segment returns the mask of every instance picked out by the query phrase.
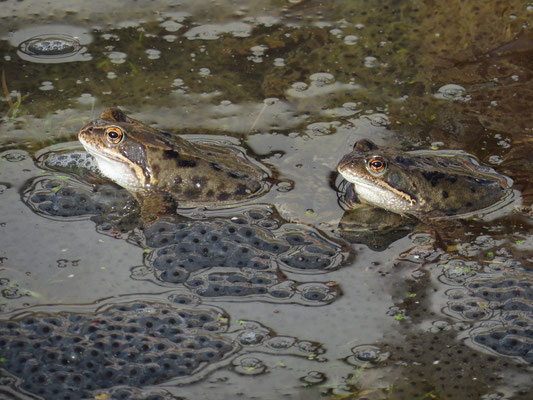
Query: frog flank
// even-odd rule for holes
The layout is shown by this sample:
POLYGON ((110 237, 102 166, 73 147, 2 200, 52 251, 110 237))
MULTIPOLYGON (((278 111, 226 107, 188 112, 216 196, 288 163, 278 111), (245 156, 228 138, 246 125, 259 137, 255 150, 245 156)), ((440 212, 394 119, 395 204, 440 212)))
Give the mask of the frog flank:
POLYGON ((391 148, 378 146, 366 139, 355 142, 353 151, 342 158, 336 168, 345 180, 352 184, 346 194, 346 203, 355 200, 392 211, 399 214, 410 215, 420 218, 444 216, 457 216, 486 208, 496 203, 510 193, 510 179, 497 173, 492 169, 479 163, 474 156, 460 151, 420 151, 404 152, 391 148))
POLYGON ((104 111, 99 118, 89 123, 81 129, 78 136, 81 143, 90 154, 94 156, 102 174, 134 194, 138 198, 145 198, 154 194, 163 195, 175 202, 224 202, 242 200, 261 193, 261 182, 267 175, 263 170, 247 159, 243 153, 233 148, 208 144, 194 143, 168 133, 157 130, 129 117, 118 108, 109 108, 104 111))

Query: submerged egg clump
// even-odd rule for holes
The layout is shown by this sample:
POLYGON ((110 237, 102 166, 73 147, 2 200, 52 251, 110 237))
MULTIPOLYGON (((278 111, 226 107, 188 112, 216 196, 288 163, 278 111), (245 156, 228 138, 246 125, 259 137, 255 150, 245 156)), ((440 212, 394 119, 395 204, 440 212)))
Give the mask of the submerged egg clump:
POLYGON ((23 379, 22 388, 47 400, 71 400, 93 398, 93 391, 121 385, 130 386, 142 386, 156 384, 175 377, 188 376, 211 363, 220 360, 233 349, 232 342, 220 337, 220 333, 226 330, 225 322, 220 313, 210 309, 187 309, 173 308, 163 304, 138 302, 114 306, 99 314, 62 313, 58 314, 37 313, 13 321, 0 321, 0 348, 4 349, 2 356, 5 360, 1 365, 10 373, 23 379))

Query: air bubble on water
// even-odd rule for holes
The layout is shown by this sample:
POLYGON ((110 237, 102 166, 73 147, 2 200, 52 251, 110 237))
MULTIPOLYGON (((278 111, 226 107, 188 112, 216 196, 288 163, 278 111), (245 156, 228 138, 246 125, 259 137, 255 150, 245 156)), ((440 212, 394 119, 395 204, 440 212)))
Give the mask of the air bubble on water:
POLYGON ((359 38, 355 35, 348 35, 344 37, 344 43, 347 45, 354 45, 357 43, 358 39, 359 38))
POLYGON ((310 80, 316 84, 316 86, 322 86, 330 84, 334 84, 335 80, 334 76, 332 74, 323 72, 318 72, 320 73, 315 73, 310 76, 310 80))
POLYGON ((45 91, 53 90, 54 88, 53 83, 50 81, 43 81, 42 83, 41 81, 41 86, 39 88, 40 90, 45 91))
POLYGON ((86 105, 90 105, 95 103, 96 99, 95 97, 88 93, 84 93, 77 99, 79 103, 86 105))
POLYGON ((125 62, 127 57, 127 54, 122 52, 119 52, 113 51, 107 54, 107 55, 111 62, 112 63, 117 64, 121 64, 125 62))
POLYGON ((210 69, 208 68, 200 68, 198 72, 199 75, 205 77, 209 76, 211 73, 210 69))
POLYGON ((296 82, 292 84, 292 88, 296 90, 297 91, 303 92, 304 91, 308 88, 308 85, 306 83, 302 82, 296 82))
POLYGON ((329 33, 339 39, 343 37, 343 31, 340 29, 336 28, 329 30, 329 33))
POLYGON ((273 64, 277 67, 282 67, 286 65, 285 62, 286 61, 282 58, 275 58, 273 64))
POLYGON ((446 84, 438 89, 437 93, 434 94, 434 97, 438 99, 458 101, 466 101, 469 99, 463 95, 467 92, 465 88, 459 85, 455 84, 446 84))
POLYGON ((174 80, 172 84, 173 87, 180 87, 184 85, 184 83, 183 79, 179 78, 178 78, 174 79, 174 80))
POLYGON ((377 58, 372 56, 366 56, 364 60, 364 66, 368 68, 373 68, 377 66, 377 58))
POLYGON ((160 57, 161 51, 154 49, 147 49, 145 52, 148 56, 149 59, 154 59, 152 60, 159 59, 160 57))
POLYGON ((184 25, 174 21, 168 20, 164 22, 159 25, 164 28, 166 31, 171 32, 176 32, 184 26, 184 25))

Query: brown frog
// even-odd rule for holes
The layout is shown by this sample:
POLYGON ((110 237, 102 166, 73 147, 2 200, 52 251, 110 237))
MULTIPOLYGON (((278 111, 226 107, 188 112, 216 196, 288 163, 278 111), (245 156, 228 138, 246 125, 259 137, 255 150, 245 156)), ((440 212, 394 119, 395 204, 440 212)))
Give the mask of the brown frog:
POLYGON ((209 144, 193 143, 186 140, 155 129, 129 117, 118 108, 109 108, 104 111, 99 118, 84 126, 79 133, 79 140, 90 154, 94 156, 101 173, 134 194, 138 199, 144 202, 153 201, 154 197, 164 198, 166 203, 222 203, 241 200, 260 194, 265 185, 261 182, 268 174, 245 157, 244 153, 232 148, 209 144))
POLYGON ((497 173, 492 169, 479 163, 474 156, 460 151, 421 151, 403 152, 389 147, 379 147, 369 140, 364 139, 355 143, 353 151, 342 158, 337 167, 338 171, 349 183, 345 196, 345 201, 348 205, 356 200, 400 214, 414 216, 423 220, 430 218, 444 216, 460 216, 484 209, 500 201, 510 194, 510 179, 497 173))

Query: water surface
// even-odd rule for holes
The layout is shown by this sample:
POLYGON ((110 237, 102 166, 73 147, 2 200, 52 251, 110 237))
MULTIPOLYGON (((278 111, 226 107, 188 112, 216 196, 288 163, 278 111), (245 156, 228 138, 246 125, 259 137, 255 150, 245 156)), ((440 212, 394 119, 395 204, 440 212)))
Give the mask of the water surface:
MULTIPOLYGON (((343 214, 334 187, 336 162, 362 137, 403 149, 463 149, 513 179, 525 206, 531 205, 531 75, 530 70, 532 5, 523 1, 505 1, 497 4, 453 1, 442 5, 413 1, 218 1, 124 2, 4 2, 0 17, 0 43, 5 97, 0 103, 0 317, 2 337, 8 337, 7 324, 32 315, 39 321, 52 316, 98 322, 122 304, 152 313, 155 319, 164 310, 210 316, 219 324, 211 331, 187 325, 194 361, 207 356, 201 351, 219 335, 224 345, 215 357, 183 370, 175 366, 155 382, 135 380, 119 367, 122 382, 111 375, 95 388, 87 389, 88 398, 154 398, 363 399, 527 399, 531 391, 532 333, 531 219, 523 212, 507 212, 488 221, 466 221, 464 234, 443 250, 436 245, 429 229, 416 229, 401 237, 378 242, 378 232, 366 243, 340 234, 338 226, 343 214), (75 142, 78 129, 109 106, 119 106, 135 118, 171 133, 240 145, 271 170, 276 183, 261 199, 231 210, 186 210, 167 221, 171 234, 223 233, 230 227, 248 229, 261 244, 241 243, 254 256, 234 261, 261 261, 261 268, 211 267, 206 269, 191 267, 188 276, 168 280, 157 259, 177 250, 135 224, 121 228, 90 213, 55 212, 33 195, 39 192, 68 203, 68 191, 128 203, 128 194, 108 183, 95 189, 82 176, 48 169, 37 160, 45 151, 81 150, 75 142), (26 54, 20 44, 32 38, 75 38, 71 54, 26 54)), ((10 398, 32 398, 23 388, 56 387, 59 394, 40 393, 46 397, 72 394, 65 389, 76 374, 88 373, 86 364, 70 360, 62 384, 56 372, 47 371, 41 386, 27 370, 3 369, 1 394, 10 398)), ((1 348, 0 362, 14 365, 12 347, 1 348)), ((150 346, 163 340, 147 330, 150 346)), ((112 351, 105 354, 114 362, 122 359, 112 351)))

